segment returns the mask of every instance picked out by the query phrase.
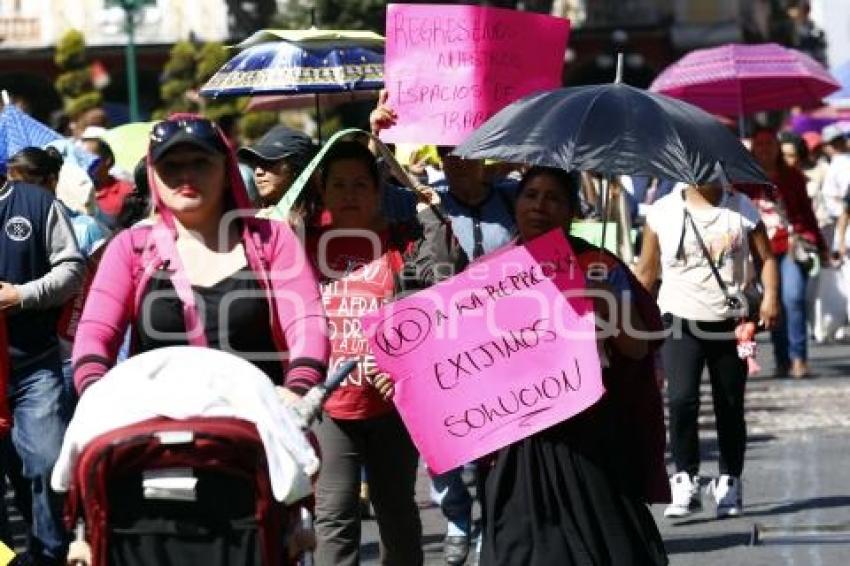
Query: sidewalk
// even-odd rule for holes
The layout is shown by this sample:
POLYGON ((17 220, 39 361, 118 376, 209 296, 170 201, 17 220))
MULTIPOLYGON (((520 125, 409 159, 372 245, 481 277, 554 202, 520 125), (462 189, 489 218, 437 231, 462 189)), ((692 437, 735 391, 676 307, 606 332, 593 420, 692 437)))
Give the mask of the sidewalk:
MULTIPOLYGON (((757 565, 843 566, 850 563, 850 397, 850 346, 845 345, 812 346, 811 367, 818 373, 817 378, 803 381, 757 377, 750 381, 747 395, 747 412, 749 440, 744 480, 745 516, 721 521, 714 520, 711 497, 706 494, 704 512, 674 523, 662 519, 663 506, 654 506, 653 511, 666 544, 672 566, 757 565), (764 542, 754 546, 750 544, 755 524, 766 526, 764 542), (830 533, 822 527, 846 524, 847 529, 830 533), (815 527, 810 533, 798 532, 801 526, 815 527)), ((422 512, 426 565, 443 565, 441 544, 445 522, 428 500, 427 476, 421 471, 416 493, 422 512)), ((700 421, 704 460, 702 475, 707 478, 717 473, 717 448, 709 390, 704 386, 700 421)), ((363 564, 378 564, 377 529, 373 520, 364 523, 363 564)), ((771 373, 770 348, 764 344, 759 357, 763 368, 771 373)))

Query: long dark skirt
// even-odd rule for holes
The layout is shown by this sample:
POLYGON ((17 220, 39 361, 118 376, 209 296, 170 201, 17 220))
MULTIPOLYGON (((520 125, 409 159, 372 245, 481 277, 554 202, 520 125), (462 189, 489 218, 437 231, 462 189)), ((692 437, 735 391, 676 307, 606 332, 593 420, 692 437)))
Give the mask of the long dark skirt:
POLYGON ((664 565, 668 563, 662 540, 648 508, 637 495, 637 489, 629 480, 628 467, 636 464, 627 460, 628 449, 616 440, 616 417, 604 401, 587 413, 504 448, 497 453, 494 464, 488 474, 485 490, 485 520, 480 566, 645 566, 664 565))

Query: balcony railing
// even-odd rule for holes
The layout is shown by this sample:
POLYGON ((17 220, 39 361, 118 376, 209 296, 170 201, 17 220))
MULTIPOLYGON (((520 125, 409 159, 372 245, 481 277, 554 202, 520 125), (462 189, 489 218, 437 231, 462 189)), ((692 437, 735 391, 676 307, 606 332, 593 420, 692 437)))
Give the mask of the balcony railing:
POLYGON ((0 48, 7 47, 12 47, 17 45, 30 46, 40 43, 42 41, 40 19, 36 17, 7 16, 0 16, 0 48))

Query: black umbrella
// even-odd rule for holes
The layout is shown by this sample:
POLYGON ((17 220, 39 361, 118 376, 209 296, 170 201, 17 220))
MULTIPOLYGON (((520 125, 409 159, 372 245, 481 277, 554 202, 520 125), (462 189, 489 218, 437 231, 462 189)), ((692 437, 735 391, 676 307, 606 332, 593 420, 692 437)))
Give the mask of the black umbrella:
POLYGON ((619 83, 561 88, 531 95, 509 105, 488 120, 453 152, 465 158, 485 158, 595 172, 607 175, 629 174, 646 175, 701 185, 716 176, 716 164, 720 164, 731 181, 770 184, 764 173, 738 139, 713 116, 696 107, 678 100, 619 83))

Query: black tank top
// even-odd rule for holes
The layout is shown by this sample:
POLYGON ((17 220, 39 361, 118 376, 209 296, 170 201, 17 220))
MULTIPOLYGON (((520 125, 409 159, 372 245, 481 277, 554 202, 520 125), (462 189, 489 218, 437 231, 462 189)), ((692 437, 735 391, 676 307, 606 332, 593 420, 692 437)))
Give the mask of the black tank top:
MULTIPOLYGON (((199 314, 209 347, 231 353, 248 360, 265 373, 276 383, 283 382, 283 367, 271 334, 268 301, 252 270, 246 266, 228 277, 209 287, 192 286, 199 314)), ((138 351, 143 352, 163 347, 189 344, 181 305, 168 272, 158 271, 150 280, 144 293, 135 327, 138 338, 138 351)))

